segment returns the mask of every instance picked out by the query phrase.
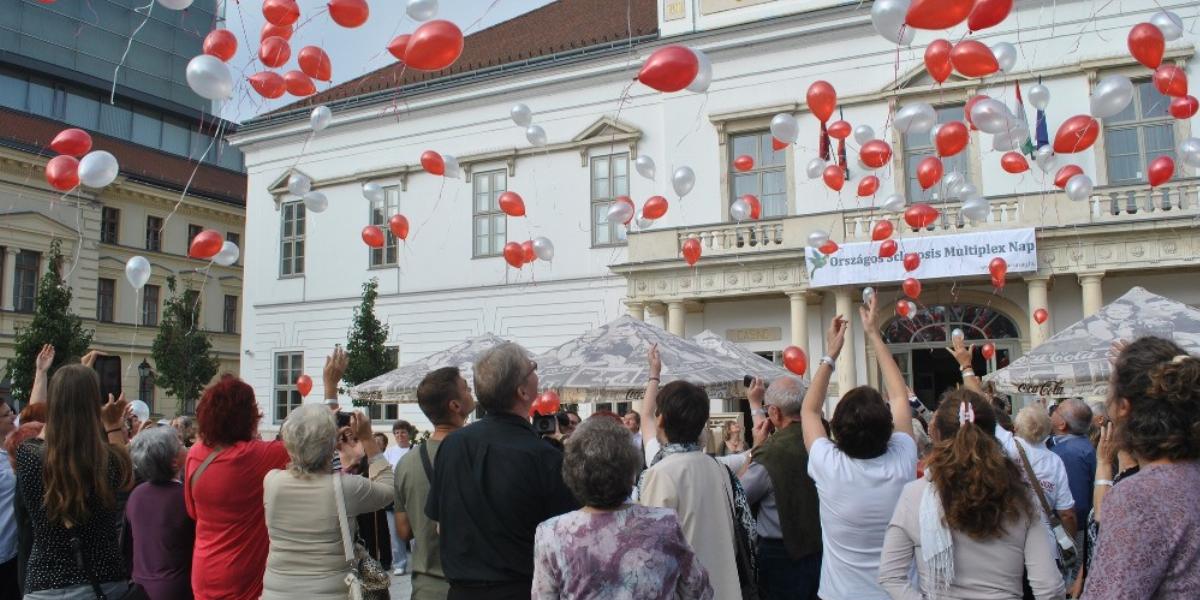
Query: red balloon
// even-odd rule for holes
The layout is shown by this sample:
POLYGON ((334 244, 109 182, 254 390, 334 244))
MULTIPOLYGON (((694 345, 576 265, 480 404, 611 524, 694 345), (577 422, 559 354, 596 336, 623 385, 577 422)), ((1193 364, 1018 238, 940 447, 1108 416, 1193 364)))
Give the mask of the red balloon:
POLYGON ((761 218, 762 208, 761 203, 757 197, 751 194, 746 194, 740 197, 750 208, 750 220, 757 220, 761 218))
POLYGON ((891 258, 898 252, 898 246, 895 240, 889 239, 881 243, 879 250, 879 258, 891 258))
POLYGON ((740 155, 734 159, 733 164, 736 170, 740 172, 744 172, 753 169, 754 165, 754 161, 752 157, 748 155, 740 155))
POLYGON ((1011 151, 1004 154, 1001 158, 1001 166, 1007 172, 1013 174, 1018 174, 1026 171, 1030 168, 1028 162, 1024 156, 1015 151, 1011 151))
POLYGON ((393 236, 401 240, 406 240, 409 233, 410 225, 408 220, 404 215, 396 214, 389 219, 389 228, 393 236))
POLYGON ((297 389, 300 393, 302 397, 306 397, 311 391, 313 386, 313 382, 310 376, 306 374, 302 374, 297 379, 296 383, 297 389))
POLYGON ((803 349, 796 346, 788 346, 783 353, 783 361, 786 368, 793 373, 799 376, 803 376, 807 370, 808 362, 807 357, 803 349))
POLYGON ((952 50, 952 46, 950 42, 944 39, 939 39, 930 43, 927 47, 924 54, 924 62, 929 73, 932 78, 939 83, 943 83, 950 75, 953 71, 953 67, 950 60, 950 55, 952 50))
POLYGON ((993 53, 989 47, 976 40, 968 39, 959 42, 955 45, 950 54, 951 65, 961 74, 968 77, 983 77, 999 71, 999 65, 993 53))
POLYGON ((1076 175, 1082 174, 1083 170, 1077 165, 1070 164, 1059 169, 1055 176, 1054 181, 1055 186, 1061 189, 1065 189, 1067 182, 1076 175))
POLYGON ((548 416, 556 414, 559 410, 561 404, 559 396, 553 391, 548 390, 537 397, 533 405, 533 409, 534 413, 544 416, 548 416))
POLYGON ((940 214, 938 210, 928 204, 922 203, 911 205, 906 209, 904 215, 905 220, 913 229, 919 229, 928 227, 934 223, 940 214))
POLYGON ((265 23, 260 31, 260 42, 270 37, 277 36, 289 41, 293 34, 293 27, 290 25, 278 25, 268 22, 265 23))
POLYGON ((907 296, 914 299, 918 298, 921 292, 922 288, 920 281, 916 278, 910 277, 904 280, 902 284, 902 289, 907 296))
POLYGON ((385 243, 385 237, 381 228, 374 225, 368 225, 363 228, 361 232, 361 238, 370 248, 382 248, 385 243))
POLYGON ((827 126, 827 132, 830 137, 837 139, 846 139, 852 132, 852 126, 846 120, 839 120, 832 123, 827 126))
POLYGON ((944 170, 941 160, 935 157, 926 157, 919 162, 917 168, 917 178, 923 190, 927 190, 934 185, 941 179, 944 170))
POLYGON ((837 252, 839 248, 838 244, 832 240, 828 240, 818 248, 819 252, 825 255, 830 255, 837 252))
POLYGON ((643 217, 647 219, 656 219, 660 218, 666 214, 669 205, 667 199, 662 196, 653 196, 646 200, 643 206, 642 213, 643 217))
POLYGON ((967 20, 969 31, 977 31, 994 26, 1002 22, 1009 14, 1013 4, 1013 0, 976 0, 967 20))
POLYGON ((857 192, 859 197, 864 197, 874 195, 878 190, 880 183, 879 178, 873 175, 864 176, 859 182, 857 192))
POLYGON ((902 263, 905 271, 910 272, 915 271, 920 265, 921 260, 919 254, 914 252, 903 254, 902 263))
POLYGON ((315 85, 310 77, 302 71, 292 70, 285 73, 283 77, 286 89, 291 95, 299 97, 304 97, 312 95, 316 93, 315 85))
POLYGON ((226 29, 215 29, 207 34, 204 40, 202 48, 203 53, 214 56, 225 63, 235 55, 237 47, 237 38, 233 33, 226 29))
POLYGON ((45 168, 46 181, 54 188, 60 191, 68 191, 79 185, 78 167, 80 162, 72 156, 63 154, 50 159, 45 168))
POLYGON ((521 243, 521 246, 523 254, 524 263, 531 263, 537 258, 531 239, 521 243))
POLYGON ((264 98, 273 99, 281 97, 286 92, 286 84, 284 78, 277 73, 270 71, 262 71, 253 75, 248 78, 252 87, 264 98))
POLYGON ((70 128, 62 131, 56 135, 50 143, 50 148, 59 154, 67 155, 77 157, 81 157, 86 154, 91 150, 93 143, 91 136, 86 131, 76 128, 70 128))
POLYGON ((892 155, 892 151, 889 145, 881 139, 870 140, 860 148, 860 159, 868 166, 872 168, 880 168, 886 165, 890 160, 892 155))
POLYGON ((1179 67, 1173 64, 1163 64, 1156 69, 1153 78, 1154 85, 1158 91, 1164 95, 1174 97, 1182 97, 1187 95, 1188 89, 1188 84, 1185 72, 1179 67))
POLYGON ((369 14, 369 8, 366 0, 330 0, 328 7, 330 15, 333 21, 342 27, 351 28, 355 28, 360 26, 367 21, 369 14))
POLYGON ((302 48, 298 55, 298 63, 302 71, 310 77, 319 81, 331 81, 331 62, 327 53, 319 47, 315 46, 307 46, 302 48))
POLYGON ((966 20, 972 8, 972 0, 913 0, 906 15, 906 24, 917 29, 946 29, 954 26, 966 20))
POLYGON ((1040 325, 1045 323, 1048 319, 1049 315, 1048 311, 1044 308, 1038 308, 1033 315, 1035 322, 1040 325))
POLYGON ((1151 187, 1156 187, 1170 180, 1174 174, 1175 168, 1174 160, 1167 156, 1160 156, 1149 163, 1147 170, 1147 176, 1151 187))
POLYGON ((1165 49, 1165 39, 1160 29, 1151 23, 1141 23, 1131 28, 1127 41, 1130 54, 1141 63, 1151 69, 1157 69, 1161 64, 1165 49))
POLYGON ((806 94, 806 100, 809 108, 813 115, 817 117, 820 122, 827 122, 831 117, 837 101, 837 95, 835 90, 831 84, 822 80, 818 80, 810 85, 806 94))
POLYGON ((652 53, 645 62, 636 79, 646 85, 661 92, 674 92, 682 90, 692 83, 699 71, 700 65, 695 53, 683 46, 672 45, 660 48, 652 53))
POLYGON ((1081 152, 1092 146, 1099 134, 1100 129, 1099 124, 1095 119, 1088 115, 1075 115, 1062 123, 1056 133, 1053 148, 1054 152, 1062 154, 1081 152))
POLYGON ((834 191, 839 191, 843 188, 845 180, 844 176, 844 172, 840 166, 836 165, 828 165, 823 172, 823 179, 827 186, 834 191))
POLYGON ((983 345, 981 349, 981 353, 986 360, 990 360, 994 357, 995 353, 995 347, 993 343, 989 342, 983 345))
POLYGON ((421 25, 412 33, 404 53, 405 64, 415 69, 427 71, 439 71, 452 65, 462 54, 464 43, 462 32, 454 23, 443 20, 432 20, 421 25))
POLYGON ((511 217, 518 217, 525 216, 526 211, 523 199, 519 194, 511 191, 505 191, 498 197, 498 204, 502 212, 511 217))
POLYGON ((985 95, 975 95, 967 100, 964 106, 964 113, 965 119, 971 130, 977 130, 971 118, 971 110, 976 103, 989 97, 985 95))
POLYGON ((915 314, 915 305, 910 301, 906 300, 902 300, 896 303, 896 313, 903 317, 910 318, 915 314))
POLYGON ((259 59, 266 67, 273 68, 281 67, 286 64, 291 55, 290 52, 290 47, 287 41, 279 37, 269 37, 261 42, 258 52, 259 59))
POLYGON ((682 255, 689 266, 694 265, 699 259, 701 255, 701 245, 698 239, 694 238, 689 238, 682 244, 682 255))
POLYGON ((773 150, 777 152, 777 151, 785 149, 788 145, 787 143, 780 140, 776 138, 772 137, 772 146, 773 150))
POLYGON ((1193 96, 1188 95, 1173 98, 1169 107, 1169 111, 1172 116, 1178 119, 1186 119, 1190 118, 1196 114, 1200 108, 1200 102, 1193 96))
POLYGON ((300 15, 300 10, 295 0, 264 0, 262 7, 262 11, 264 16, 269 23, 279 26, 289 26, 296 22, 300 15))
POLYGON ((206 229, 197 234, 192 240, 189 249, 188 255, 193 258, 202 259, 210 259, 221 251, 224 241, 220 233, 214 230, 206 229))
POLYGON ((969 133, 966 125, 960 121, 952 121, 944 124, 939 128, 936 137, 935 142, 938 154, 944 157, 954 156, 963 150, 967 146, 969 139, 969 133))
POLYGON ((513 241, 505 244, 503 251, 503 255, 507 263, 514 268, 521 268, 525 262, 525 253, 520 243, 513 241))
POLYGON ((424 151, 420 158, 420 162, 424 170, 429 173, 435 175, 444 175, 445 167, 443 159, 441 155, 435 151, 431 150, 424 151))
POLYGON ((881 241, 890 238, 894 231, 894 227, 890 220, 882 220, 875 223, 872 229, 872 241, 881 241))
POLYGON ((993 278, 1002 278, 1006 277, 1007 271, 1007 262, 1001 257, 994 257, 989 263, 989 272, 993 278))
POLYGON ((387 49, 396 59, 403 61, 405 57, 405 53, 411 37, 411 34, 402 34, 397 36, 388 44, 387 49))

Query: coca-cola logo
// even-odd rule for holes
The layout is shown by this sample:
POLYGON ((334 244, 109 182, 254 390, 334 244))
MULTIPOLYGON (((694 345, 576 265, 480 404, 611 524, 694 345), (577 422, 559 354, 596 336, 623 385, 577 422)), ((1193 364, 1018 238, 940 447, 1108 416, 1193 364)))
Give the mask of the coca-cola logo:
POLYGON ((1021 383, 1016 386, 1019 393, 1046 396, 1055 396, 1064 394, 1063 382, 1059 379, 1040 383, 1021 383))

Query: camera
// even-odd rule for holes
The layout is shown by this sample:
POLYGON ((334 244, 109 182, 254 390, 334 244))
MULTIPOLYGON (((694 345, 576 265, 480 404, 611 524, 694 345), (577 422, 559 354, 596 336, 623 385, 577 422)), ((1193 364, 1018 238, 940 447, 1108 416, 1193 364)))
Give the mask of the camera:
MULTIPOLYGON (((745 375, 743 379, 743 383, 746 388, 751 387, 756 376, 750 375, 745 375)), ((769 382, 764 380, 763 385, 764 389, 769 387, 769 382)))
POLYGON ((338 411, 336 414, 336 424, 339 429, 349 426, 351 421, 351 413, 342 411, 338 411))
POLYGON ((569 426, 570 422, 566 412, 562 411, 551 415, 535 414, 532 420, 532 426, 536 434, 544 436, 554 434, 559 430, 564 429, 569 426))

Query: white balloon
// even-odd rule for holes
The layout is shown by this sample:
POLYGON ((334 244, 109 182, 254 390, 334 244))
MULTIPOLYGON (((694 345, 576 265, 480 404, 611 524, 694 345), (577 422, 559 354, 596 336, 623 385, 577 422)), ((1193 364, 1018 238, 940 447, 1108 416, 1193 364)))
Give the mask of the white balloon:
POLYGON ((806 174, 809 179, 817 179, 823 176, 823 172, 827 165, 823 159, 818 157, 810 160, 806 166, 806 174))
POLYGON ((444 166, 444 177, 458 179, 461 175, 461 169, 457 158, 452 155, 444 154, 442 155, 444 166))
POLYGON ((963 175, 956 171, 949 171, 944 174, 941 183, 942 187, 948 198, 953 199, 958 196, 952 195, 957 192, 958 188, 965 182, 963 175))
POLYGON ((875 139, 875 133, 872 127, 865 125, 860 125, 854 128, 853 133, 855 141, 861 145, 875 139))
POLYGON ((1163 35, 1165 41, 1173 41, 1180 38, 1183 33, 1183 23, 1180 17, 1176 14, 1170 11, 1161 11, 1156 13, 1151 17, 1150 22, 1154 25, 1159 28, 1163 35))
POLYGON ((1071 177, 1067 182, 1065 188, 1065 192, 1069 199, 1077 202, 1086 201, 1091 197, 1093 189, 1093 182, 1086 174, 1078 174, 1071 177))
POLYGON ((953 339, 962 339, 966 336, 961 328, 954 328, 951 335, 953 339))
POLYGON ((201 54, 192 58, 189 62, 186 69, 186 79, 190 88, 202 97, 211 100, 223 100, 232 98, 233 94, 234 84, 231 72, 225 63, 213 56, 206 54, 201 54))
POLYGON ((406 12, 409 17, 418 22, 430 20, 436 16, 438 11, 438 4, 437 0, 408 0, 406 12))
POLYGON ((1016 123, 1016 119, 1004 104, 992 98, 985 98, 975 103, 971 109, 971 122, 981 131, 991 134, 998 134, 1011 130, 1016 123))
POLYGON ((773 136, 782 142, 789 144, 795 143, 798 138, 799 132, 799 124, 797 120, 793 115, 785 113, 781 113, 774 116, 770 124, 770 130, 773 136))
POLYGON ((158 0, 158 3, 168 9, 175 10, 184 10, 193 4, 193 0, 158 0))
POLYGON ((697 93, 706 93, 712 81, 712 65, 705 53, 697 49, 691 49, 698 61, 699 67, 697 74, 691 83, 687 86, 687 90, 697 93))
POLYGON ((829 234, 823 230, 818 229, 811 232, 808 237, 808 245, 814 248, 818 248, 826 243, 829 239, 829 234))
POLYGON ((645 218, 641 210, 639 210, 635 218, 635 222, 637 223, 639 230, 645 230, 649 228, 654 224, 655 220, 645 218))
POLYGON ((889 212, 900 212, 904 210, 906 206, 906 201, 904 197, 898 194, 892 194, 887 197, 882 205, 882 209, 889 212))
POLYGON ((961 214, 967 219, 973 222, 977 223, 986 221, 991 211, 989 202, 985 199, 978 196, 974 196, 965 201, 962 205, 960 209, 961 214))
POLYGON ((875 297, 876 293, 873 287, 867 287, 863 289, 862 296, 862 300, 864 304, 870 304, 871 299, 875 297))
POLYGON ((148 281, 151 274, 151 266, 148 260, 144 256, 132 256, 126 263, 125 268, 125 273, 127 280, 134 289, 140 290, 148 281))
POLYGON ((1100 80, 1092 92, 1090 100, 1090 111, 1093 117, 1104 118, 1116 115, 1125 109, 1132 101, 1135 92, 1133 84, 1128 77, 1117 75, 1109 75, 1100 80))
POLYGON ((310 178, 300 173, 292 173, 289 178, 287 185, 289 192, 296 196, 303 196, 311 191, 312 183, 310 178))
POLYGON ((978 189, 971 183, 965 181, 958 185, 953 191, 953 197, 959 199, 965 200, 979 195, 978 189))
POLYGON ((318 213, 324 212, 328 206, 328 199, 324 193, 317 191, 311 191, 303 195, 303 199, 307 212, 318 213))
POLYGON ((751 216, 751 206, 744 200, 740 198, 732 203, 730 207, 730 218, 736 222, 739 222, 749 220, 751 216))
POLYGON ((1000 71, 1007 73, 1013 68, 1017 59, 1017 50, 1010 42, 997 42, 991 46, 991 50, 998 63, 1000 71))
POLYGON ((936 123, 937 115, 933 108, 928 103, 917 103, 904 106, 896 113, 894 122, 896 129, 904 133, 924 133, 930 131, 936 123))
POLYGON ((365 198, 371 201, 384 201, 386 197, 386 194, 383 188, 378 183, 372 182, 367 182, 362 185, 362 193, 365 198))
POLYGON ((1200 138, 1191 137, 1185 139, 1179 144, 1177 153, 1178 159, 1186 165, 1200 170, 1200 138))
POLYGON ((517 126, 524 128, 528 128, 532 123, 533 114, 530 108, 524 103, 517 103, 510 110, 510 117, 517 126))
POLYGON ((531 125, 526 128, 526 138, 534 147, 544 147, 547 143, 547 138, 545 130, 540 125, 531 125))
MULTIPOLYGON (((221 266, 230 266, 236 263, 240 255, 240 249, 236 244, 230 241, 224 241, 221 250, 211 259, 217 264, 221 266)), ((311 192, 314 194, 319 194, 319 192, 311 192)), ((305 198, 307 208, 307 197, 306 200, 305 198)))
POLYGON ((1018 149, 1022 144, 1025 136, 1020 136, 1019 132, 1009 131, 993 135, 993 150, 1000 152, 1012 151, 1018 149), (1021 139, 1016 138, 1021 137, 1021 139))
POLYGON ((1056 157, 1050 145, 1045 145, 1036 149, 1034 156, 1036 165, 1045 173, 1048 173, 1055 168, 1056 161, 1056 157))
POLYGON ((695 173, 689 166, 681 166, 675 170, 672 176, 672 186, 677 195, 681 198, 690 192, 693 188, 695 184, 695 173))
POLYGON ((642 154, 638 156, 635 161, 635 168, 638 173, 645 178, 653 180, 656 174, 656 167, 655 162, 650 156, 642 154))
POLYGON ((332 120, 332 111, 327 107, 322 105, 313 109, 310 116, 310 127, 315 132, 321 131, 327 128, 330 124, 332 120))
POLYGON ((910 6, 910 0, 878 0, 872 4, 871 13, 872 23, 879 35, 894 43, 907 46, 911 43, 915 34, 914 28, 906 26, 905 19, 910 6))
POLYGON ((129 408, 133 415, 137 418, 139 422, 146 422, 150 416, 150 408, 148 404, 142 400, 139 399, 129 402, 129 408))
POLYGON ((104 188, 113 182, 119 173, 119 166, 116 158, 109 152, 102 150, 95 150, 85 155, 78 164, 77 172, 82 185, 92 188, 104 188))
POLYGON ((611 204, 607 214, 607 221, 610 223, 628 224, 632 219, 634 215, 634 206, 631 202, 618 201, 611 204))
POLYGON ((1038 110, 1045 110, 1050 100, 1050 90, 1044 85, 1039 83, 1030 87, 1027 95, 1032 106, 1038 110))
POLYGON ((541 260, 546 261, 552 261, 555 253, 553 242, 549 239, 545 237, 537 237, 532 240, 533 248, 536 256, 541 260))

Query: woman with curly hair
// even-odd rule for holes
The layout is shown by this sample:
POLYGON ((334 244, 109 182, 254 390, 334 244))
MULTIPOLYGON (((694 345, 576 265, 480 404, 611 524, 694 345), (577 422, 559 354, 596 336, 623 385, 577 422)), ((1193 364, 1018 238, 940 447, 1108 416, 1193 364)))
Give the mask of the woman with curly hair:
POLYGON ((1022 596, 1022 569, 1026 570, 1035 597, 1039 600, 1064 598, 1064 584, 1053 557, 1050 542, 1017 465, 1009 459, 995 437, 996 417, 991 403, 979 394, 963 388, 944 394, 929 429, 935 445, 928 458, 926 477, 905 485, 885 536, 878 580, 894 599, 938 598, 948 600, 1019 600, 1022 596), (915 557, 919 576, 919 589, 914 589, 908 573, 915 557))
MULTIPOLYGON (((1096 506, 1096 519, 1102 523, 1095 558, 1085 583, 1084 598, 1091 600, 1155 598, 1195 598, 1200 591, 1200 491, 1200 361, 1169 340, 1145 336, 1127 346, 1119 355, 1114 368, 1107 410, 1115 428, 1112 434, 1118 448, 1129 452, 1139 465, 1138 474, 1113 487, 1096 506)), ((1096 487, 1112 486, 1112 480, 1096 479, 1096 487)))

